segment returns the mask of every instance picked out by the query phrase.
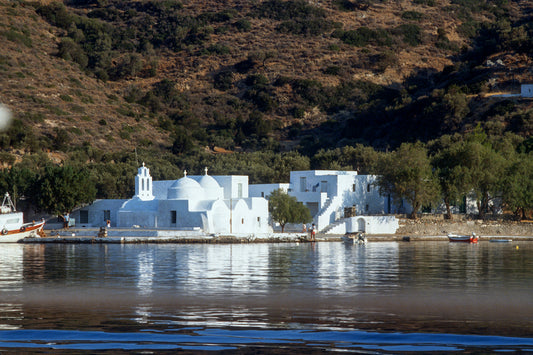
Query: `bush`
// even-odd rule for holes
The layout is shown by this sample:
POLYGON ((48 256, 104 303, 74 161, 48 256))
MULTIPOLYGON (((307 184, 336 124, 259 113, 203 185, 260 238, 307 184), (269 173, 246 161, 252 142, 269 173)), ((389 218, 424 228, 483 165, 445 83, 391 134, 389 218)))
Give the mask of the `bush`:
POLYGON ((435 0, 413 0, 414 5, 415 4, 418 4, 430 6, 435 6, 435 0))
POLYGON ((334 0, 333 3, 337 8, 343 11, 355 11, 357 8, 358 10, 358 4, 349 0, 334 0))
POLYGON ((355 30, 344 31, 338 30, 334 32, 333 36, 341 39, 344 43, 358 47, 362 47, 367 45, 372 44, 380 46, 388 46, 392 44, 392 40, 390 36, 386 31, 381 29, 373 30, 363 26, 355 30))
POLYGON ((63 129, 58 128, 54 129, 55 134, 54 141, 54 148, 58 150, 62 151, 67 149, 70 142, 70 138, 68 132, 64 129, 63 129))
POLYGON ((422 13, 415 11, 405 11, 407 12, 403 12, 401 16, 403 20, 412 20, 417 21, 421 20, 424 16, 422 13))
POLYGON ((305 18, 318 17, 322 18, 326 17, 326 12, 319 8, 309 5, 305 0, 291 0, 287 1, 277 0, 269 0, 261 3, 256 9, 255 14, 259 17, 271 18, 277 20, 289 20, 297 18, 305 18))
POLYGON ((335 76, 340 74, 341 70, 342 69, 338 66, 334 65, 330 66, 329 66, 323 70, 323 73, 329 75, 335 75, 335 76))
POLYGON ((309 19, 300 19, 282 22, 277 28, 278 31, 282 33, 287 33, 299 35, 311 36, 315 36, 321 34, 330 30, 334 28, 335 24, 333 22, 318 18, 313 18, 309 19))
POLYGON ((414 24, 404 24, 397 27, 395 31, 403 36, 403 41, 407 44, 411 46, 416 46, 420 45, 422 41, 421 36, 421 29, 418 25, 414 24))
MULTIPOLYGON (((305 117, 305 109, 301 107, 294 107, 292 110, 292 114, 294 118, 300 118, 300 119, 305 117)), ((300 128, 301 130, 301 127, 300 128)))
POLYGON ((10 29, 11 30, 4 31, 0 31, 0 34, 8 40, 12 42, 19 43, 31 48, 32 46, 32 41, 30 37, 29 38, 29 33, 23 33, 10 29))
POLYGON ((296 81, 293 86, 296 92, 304 99, 313 105, 321 105, 327 101, 327 96, 325 92, 325 89, 321 83, 315 80, 307 79, 302 79, 296 81))
POLYGON ((75 42, 69 38, 63 38, 59 45, 58 56, 66 60, 76 62, 82 69, 87 67, 88 63, 88 57, 82 48, 75 42))
POLYGON ((224 91, 229 90, 233 87, 233 83, 234 73, 231 71, 224 71, 217 73, 214 77, 214 87, 217 89, 224 91))
POLYGON ((245 18, 242 18, 233 23, 233 25, 238 31, 242 32, 246 32, 251 30, 251 24, 249 20, 245 18))
POLYGON ((222 55, 229 54, 231 51, 229 46, 221 44, 216 43, 218 44, 213 44, 206 48, 205 51, 207 54, 211 54, 222 55))

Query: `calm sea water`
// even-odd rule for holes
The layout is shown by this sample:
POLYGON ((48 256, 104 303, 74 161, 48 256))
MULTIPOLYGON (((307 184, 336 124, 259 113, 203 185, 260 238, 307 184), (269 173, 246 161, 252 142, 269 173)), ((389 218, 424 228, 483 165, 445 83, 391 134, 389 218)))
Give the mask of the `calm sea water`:
POLYGON ((533 242, 461 244, 442 242, 417 242, 413 243, 377 242, 362 246, 333 242, 295 244, 235 244, 221 245, 201 244, 71 245, 65 244, 33 245, 0 245, 0 349, 13 351, 94 352, 176 352, 220 351, 250 353, 287 353, 336 351, 386 353, 421 352, 533 351, 533 242))

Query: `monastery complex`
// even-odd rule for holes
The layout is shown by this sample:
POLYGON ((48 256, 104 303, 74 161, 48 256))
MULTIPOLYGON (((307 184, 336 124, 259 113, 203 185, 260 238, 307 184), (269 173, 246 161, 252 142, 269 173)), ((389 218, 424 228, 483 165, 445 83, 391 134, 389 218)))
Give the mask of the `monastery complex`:
POLYGON ((247 235, 265 235, 273 232, 277 227, 270 219, 268 209, 268 195, 276 189, 282 189, 309 208, 318 231, 322 233, 342 234, 361 231, 377 234, 394 233, 398 227, 395 217, 388 214, 395 212, 403 212, 401 207, 393 206, 390 196, 381 196, 374 185, 376 175, 359 175, 354 171, 331 171, 319 170, 290 172, 290 183, 248 185, 248 176, 239 175, 223 176, 210 176, 206 167, 204 175, 191 176, 184 172, 184 177, 176 180, 153 181, 149 170, 143 163, 135 177, 135 195, 129 200, 97 200, 90 204, 73 212, 71 216, 76 222, 76 227, 99 227, 108 225, 112 228, 134 228, 191 231, 197 231, 210 234, 247 235))

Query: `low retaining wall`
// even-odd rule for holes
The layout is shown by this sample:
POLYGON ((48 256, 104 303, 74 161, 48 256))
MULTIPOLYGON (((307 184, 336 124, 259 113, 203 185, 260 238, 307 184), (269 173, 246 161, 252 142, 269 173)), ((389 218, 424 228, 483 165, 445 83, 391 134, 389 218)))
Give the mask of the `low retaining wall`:
POLYGON ((533 222, 490 221, 476 220, 447 220, 436 218, 425 218, 420 220, 400 219, 398 229, 395 235, 408 236, 445 236, 450 233, 459 234, 466 234, 470 235, 473 232, 480 236, 528 236, 533 237, 533 222))

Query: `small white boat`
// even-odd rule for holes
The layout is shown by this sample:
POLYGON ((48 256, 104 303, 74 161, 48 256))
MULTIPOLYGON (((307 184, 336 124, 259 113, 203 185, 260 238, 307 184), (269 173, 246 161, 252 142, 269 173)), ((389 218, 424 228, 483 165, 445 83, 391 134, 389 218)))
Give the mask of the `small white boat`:
POLYGON ((16 212, 15 208, 8 193, 6 193, 1 206, 0 207, 0 243, 15 243, 27 237, 38 237, 42 235, 42 231, 45 223, 44 219, 38 222, 23 223, 23 212, 16 212))
POLYGON ((347 243, 356 244, 365 244, 367 243, 367 239, 365 235, 361 232, 356 235, 352 234, 347 234, 343 236, 342 235, 342 240, 347 243))
POLYGON ((454 242, 473 243, 478 243, 479 238, 474 234, 476 233, 472 233, 472 235, 468 236, 469 235, 464 235, 448 234, 448 238, 450 242, 454 242))

